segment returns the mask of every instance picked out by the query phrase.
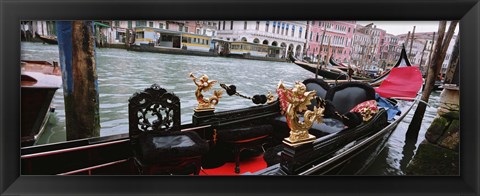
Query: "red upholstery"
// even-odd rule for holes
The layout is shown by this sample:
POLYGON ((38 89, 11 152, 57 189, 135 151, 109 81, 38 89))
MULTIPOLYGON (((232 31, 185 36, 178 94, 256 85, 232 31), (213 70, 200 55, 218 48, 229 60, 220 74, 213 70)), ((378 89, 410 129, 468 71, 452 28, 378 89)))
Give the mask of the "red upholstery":
POLYGON ((390 73, 388 77, 383 81, 379 87, 375 89, 378 94, 382 97, 387 98, 397 97, 398 98, 412 98, 416 97, 417 93, 421 87, 423 82, 422 75, 418 67, 408 66, 410 67, 403 67, 393 68, 390 73))

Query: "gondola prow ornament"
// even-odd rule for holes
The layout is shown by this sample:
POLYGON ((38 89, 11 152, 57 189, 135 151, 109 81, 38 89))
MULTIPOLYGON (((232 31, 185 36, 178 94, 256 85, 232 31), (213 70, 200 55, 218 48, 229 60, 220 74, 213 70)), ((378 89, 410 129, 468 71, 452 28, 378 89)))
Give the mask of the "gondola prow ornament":
POLYGON ((316 91, 306 91, 306 87, 303 83, 296 81, 293 89, 289 89, 285 87, 282 81, 280 81, 277 88, 277 92, 280 99, 281 105, 285 113, 287 119, 287 123, 290 129, 290 136, 283 141, 285 144, 293 146, 311 142, 315 140, 315 136, 311 135, 308 131, 312 126, 314 122, 322 123, 323 119, 323 113, 326 108, 319 106, 320 107, 314 106, 313 111, 307 109, 307 105, 310 105, 312 99, 316 98, 316 91), (303 117, 304 118, 303 122, 300 121, 298 112, 304 112, 303 117))
POLYGON ((197 87, 195 93, 195 95, 197 99, 198 105, 194 110, 196 112, 209 111, 213 111, 215 110, 215 106, 218 104, 219 100, 222 96, 223 91, 221 90, 215 90, 213 91, 213 95, 209 98, 204 98, 203 92, 209 91, 217 82, 216 80, 209 80, 208 76, 204 74, 200 76, 200 78, 195 77, 192 72, 191 74, 190 72, 189 76, 193 81, 197 87))

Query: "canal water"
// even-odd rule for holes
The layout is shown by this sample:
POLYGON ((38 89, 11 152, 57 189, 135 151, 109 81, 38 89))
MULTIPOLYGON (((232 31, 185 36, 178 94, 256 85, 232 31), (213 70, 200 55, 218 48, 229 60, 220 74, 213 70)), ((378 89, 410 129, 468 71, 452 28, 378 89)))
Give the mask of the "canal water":
MULTIPOLYGON (((206 57, 129 51, 121 49, 96 48, 96 63, 97 67, 100 108, 101 136, 112 135, 122 133, 128 133, 128 98, 134 93, 149 87, 155 83, 180 97, 181 103, 182 124, 190 123, 194 108, 197 104, 194 93, 196 87, 188 75, 191 71, 197 78, 202 74, 207 74, 211 80, 217 80, 221 83, 237 85, 237 92, 249 96, 257 94, 266 94, 270 91, 275 94, 275 89, 279 81, 283 80, 287 86, 293 86, 294 80, 302 80, 315 75, 291 63, 248 60, 218 57, 206 57)), ((380 155, 364 174, 369 175, 403 175, 405 167, 419 143, 423 141, 425 132, 435 116, 439 98, 439 92, 434 92, 429 103, 433 107, 428 107, 423 122, 417 142, 414 147, 404 148, 405 133, 413 116, 414 108, 392 134, 387 144, 380 155)), ((55 94, 53 102, 56 111, 51 117, 44 132, 38 140, 36 145, 55 142, 64 141, 66 137, 65 126, 65 116, 63 96, 63 91, 61 87, 55 94)), ((39 43, 21 42, 21 60, 32 60, 59 61, 58 46, 39 43)), ((242 108, 255 105, 249 100, 234 96, 228 96, 225 92, 215 111, 222 111, 242 108)), ((220 88, 217 84, 214 88, 220 88)))

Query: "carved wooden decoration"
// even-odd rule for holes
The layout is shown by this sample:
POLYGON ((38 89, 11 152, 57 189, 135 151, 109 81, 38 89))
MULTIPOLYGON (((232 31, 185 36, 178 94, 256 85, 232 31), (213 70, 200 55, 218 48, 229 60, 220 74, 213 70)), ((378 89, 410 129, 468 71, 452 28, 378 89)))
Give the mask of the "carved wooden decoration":
POLYGON ((132 97, 129 100, 129 133, 132 138, 136 139, 141 132, 157 132, 160 134, 165 134, 174 131, 180 131, 180 99, 175 94, 167 92, 165 89, 154 83, 152 86, 139 93, 134 93, 132 97))

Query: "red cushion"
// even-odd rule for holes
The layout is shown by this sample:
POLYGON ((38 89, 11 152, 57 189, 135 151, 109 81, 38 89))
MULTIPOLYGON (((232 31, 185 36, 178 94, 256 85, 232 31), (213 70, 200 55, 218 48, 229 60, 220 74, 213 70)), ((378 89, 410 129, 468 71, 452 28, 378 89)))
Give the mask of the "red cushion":
POLYGON ((351 112, 355 112, 359 113, 363 116, 363 120, 366 121, 370 120, 377 112, 378 114, 379 109, 378 109, 376 100, 369 100, 359 104, 349 111, 351 112))

